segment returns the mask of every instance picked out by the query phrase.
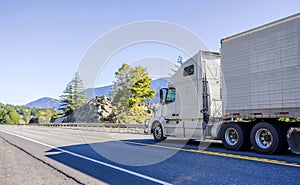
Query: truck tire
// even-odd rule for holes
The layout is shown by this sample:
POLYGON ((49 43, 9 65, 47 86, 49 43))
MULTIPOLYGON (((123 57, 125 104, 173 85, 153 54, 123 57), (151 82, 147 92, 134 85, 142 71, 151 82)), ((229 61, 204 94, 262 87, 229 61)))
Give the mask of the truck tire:
POLYGON ((154 125, 152 132, 153 134, 154 139, 156 142, 160 142, 166 139, 167 137, 162 136, 164 135, 162 127, 160 123, 156 122, 154 125))
POLYGON ((223 124, 221 132, 221 137, 223 145, 226 149, 235 150, 245 150, 250 148, 251 146, 249 138, 250 132, 248 128, 244 125, 235 123, 225 123, 227 124, 223 124))
POLYGON ((252 128, 250 136, 251 143, 253 147, 253 148, 256 152, 261 153, 268 154, 283 153, 287 151, 288 147, 286 136, 286 132, 283 131, 286 129, 281 129, 279 126, 265 122, 259 122, 252 128))

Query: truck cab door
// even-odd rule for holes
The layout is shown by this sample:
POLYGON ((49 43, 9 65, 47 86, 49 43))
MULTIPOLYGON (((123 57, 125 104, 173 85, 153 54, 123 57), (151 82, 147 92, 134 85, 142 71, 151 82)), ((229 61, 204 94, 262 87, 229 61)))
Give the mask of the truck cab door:
MULTIPOLYGON (((179 113, 177 109, 178 103, 177 101, 179 100, 177 94, 176 89, 171 87, 170 89, 169 87, 164 95, 164 100, 161 104, 162 106, 162 112, 161 112, 165 119, 169 120, 168 121, 164 126, 166 131, 166 134, 171 135, 178 137, 182 137, 184 136, 183 127, 183 123, 178 121, 179 115, 179 113)), ((161 96, 162 96, 164 92, 162 91, 160 92, 161 96)))
POLYGON ((163 104, 162 105, 162 116, 163 114, 165 118, 169 120, 175 119, 177 115, 176 108, 175 99, 176 101, 176 92, 175 88, 169 88, 166 92, 165 96, 165 100, 163 104))

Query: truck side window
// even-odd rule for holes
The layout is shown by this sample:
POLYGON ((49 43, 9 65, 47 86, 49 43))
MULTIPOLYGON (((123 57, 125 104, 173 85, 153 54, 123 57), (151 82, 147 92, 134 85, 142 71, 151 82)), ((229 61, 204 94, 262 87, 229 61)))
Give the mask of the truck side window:
POLYGON ((165 100, 166 104, 174 102, 175 100, 176 91, 175 88, 169 88, 167 92, 166 101, 165 100))
POLYGON ((194 74, 194 65, 190 65, 190 66, 185 67, 183 71, 183 76, 189 76, 194 74))

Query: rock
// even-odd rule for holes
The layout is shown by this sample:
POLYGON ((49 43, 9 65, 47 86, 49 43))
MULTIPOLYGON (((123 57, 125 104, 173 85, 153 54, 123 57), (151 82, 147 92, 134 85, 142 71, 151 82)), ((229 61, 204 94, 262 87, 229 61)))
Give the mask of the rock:
MULTIPOLYGON (((112 123, 120 123, 120 120, 122 120, 122 116, 129 116, 127 115, 131 113, 118 113, 118 115, 116 115, 115 107, 112 104, 112 100, 109 98, 105 96, 98 96, 88 102, 84 105, 81 106, 72 113, 70 115, 60 118, 56 121, 61 121, 64 123, 75 123, 73 122, 80 123, 95 123, 102 122, 106 121, 112 123)), ((150 117, 153 113, 152 108, 153 104, 146 102, 142 102, 138 104, 138 106, 141 114, 137 116, 141 116, 143 115, 147 117, 150 117), (148 114, 149 115, 144 115, 144 113, 148 114)))
POLYGON ((73 112, 73 114, 66 116, 63 122, 67 122, 86 123, 95 123, 104 121, 113 122, 117 119, 115 117, 114 114, 114 107, 112 106, 111 99, 105 96, 98 96, 96 97, 80 107, 73 112))

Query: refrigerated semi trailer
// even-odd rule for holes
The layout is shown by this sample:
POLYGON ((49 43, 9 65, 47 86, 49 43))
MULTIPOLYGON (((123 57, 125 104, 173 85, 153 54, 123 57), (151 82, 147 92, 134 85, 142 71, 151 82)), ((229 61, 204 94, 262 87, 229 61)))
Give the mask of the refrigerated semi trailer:
POLYGON ((300 152, 300 13, 292 16, 228 37, 222 39, 220 52, 200 51, 181 65, 181 66, 171 78, 168 87, 160 89, 160 105, 152 118, 145 120, 145 132, 151 132, 155 140, 159 142, 170 136, 203 141, 210 139, 221 139, 225 148, 233 150, 246 150, 252 148, 257 152, 269 154, 286 152, 289 147, 295 154, 300 152))

